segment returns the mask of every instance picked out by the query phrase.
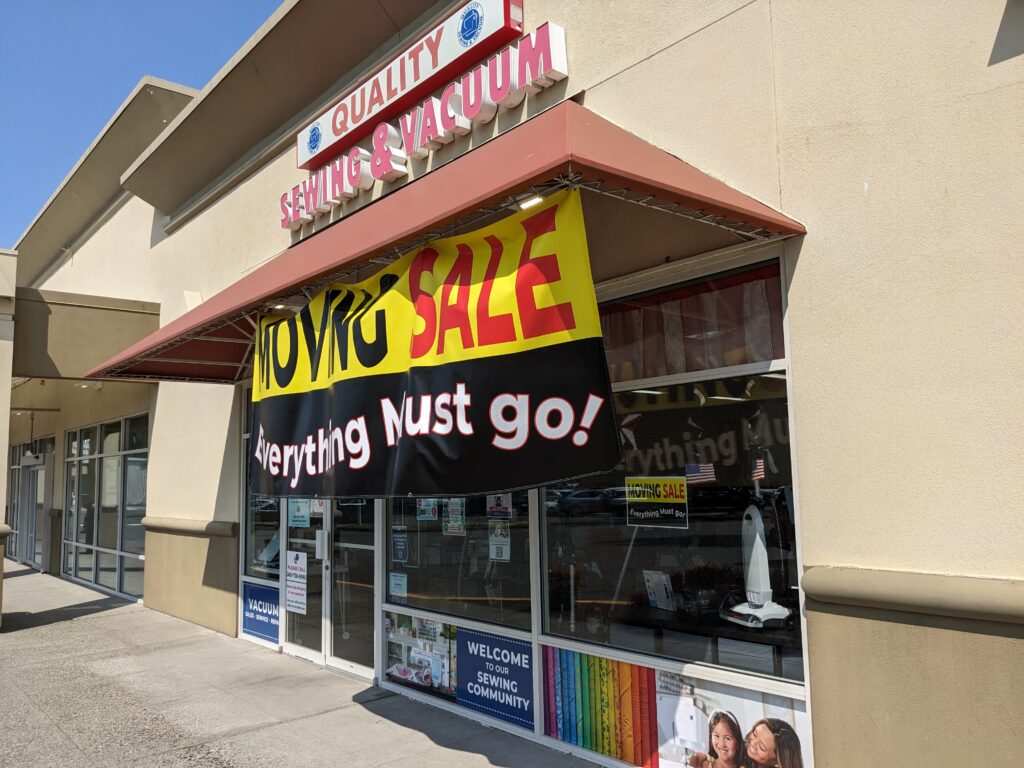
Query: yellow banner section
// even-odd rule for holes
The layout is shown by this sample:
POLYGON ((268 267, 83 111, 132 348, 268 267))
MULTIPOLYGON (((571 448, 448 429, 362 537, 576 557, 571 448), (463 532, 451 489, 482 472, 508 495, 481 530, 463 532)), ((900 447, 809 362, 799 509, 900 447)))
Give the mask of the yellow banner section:
POLYGON ((433 366, 509 354, 597 336, 601 333, 591 273, 579 190, 567 190, 544 199, 543 203, 470 233, 435 241, 406 255, 362 283, 329 285, 294 317, 266 316, 260 318, 255 363, 253 400, 326 388, 335 382, 373 375, 399 373, 417 366, 433 366))
POLYGON ((686 476, 664 476, 662 477, 625 477, 626 501, 633 502, 668 503, 683 504, 687 502, 686 476))

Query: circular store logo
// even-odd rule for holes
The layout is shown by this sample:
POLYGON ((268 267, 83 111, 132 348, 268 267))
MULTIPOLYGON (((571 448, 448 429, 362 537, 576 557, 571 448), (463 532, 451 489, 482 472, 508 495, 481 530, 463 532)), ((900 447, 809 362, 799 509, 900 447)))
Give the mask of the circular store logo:
POLYGON ((319 123, 315 123, 310 130, 307 141, 307 148, 311 154, 315 153, 321 145, 322 137, 322 132, 319 123))
POLYGON ((483 9, 479 2, 471 2, 464 10, 460 18, 458 34, 459 43, 464 47, 469 47, 475 43, 479 38, 483 29, 483 9))

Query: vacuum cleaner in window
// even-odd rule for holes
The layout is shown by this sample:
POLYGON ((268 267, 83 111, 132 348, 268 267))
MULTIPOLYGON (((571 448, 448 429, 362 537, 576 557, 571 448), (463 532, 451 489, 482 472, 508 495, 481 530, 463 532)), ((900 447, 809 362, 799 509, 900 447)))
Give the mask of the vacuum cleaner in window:
POLYGON ((755 629, 783 627, 790 616, 790 610, 773 601, 773 592, 771 587, 764 525, 760 511, 754 504, 750 504, 743 513, 741 536, 746 601, 729 607, 723 605, 720 614, 721 618, 739 625, 755 629))

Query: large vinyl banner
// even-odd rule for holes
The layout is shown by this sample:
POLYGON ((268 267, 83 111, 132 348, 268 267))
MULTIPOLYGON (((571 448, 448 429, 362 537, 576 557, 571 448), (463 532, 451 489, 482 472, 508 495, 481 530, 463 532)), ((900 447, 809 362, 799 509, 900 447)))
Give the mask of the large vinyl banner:
POLYGON ((255 368, 250 450, 253 491, 269 495, 464 495, 531 486, 610 469, 620 456, 578 191, 565 191, 545 199, 544 203, 474 232, 434 242, 410 253, 362 283, 330 285, 295 316, 260 318, 255 368))

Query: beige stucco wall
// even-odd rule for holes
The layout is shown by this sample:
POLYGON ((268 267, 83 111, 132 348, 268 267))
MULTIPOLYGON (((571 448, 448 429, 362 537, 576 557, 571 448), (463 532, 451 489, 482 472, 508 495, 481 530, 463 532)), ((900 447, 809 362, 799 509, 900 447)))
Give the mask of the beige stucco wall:
MULTIPOLYGON (((791 393, 803 563, 1024 579, 1024 516, 1017 514, 1016 488, 1024 484, 1024 362, 1024 263, 1017 256, 1024 233, 1024 29, 1017 0, 917 3, 768 0, 667 4, 654 0, 608 2, 528 0, 527 30, 550 18, 567 28, 571 75, 565 94, 585 91, 584 105, 645 139, 805 223, 809 234, 786 245, 791 393)), ((933 619, 918 614, 812 608, 808 611, 810 706, 819 766, 883 762, 927 766, 942 761, 918 745, 938 733, 955 733, 964 756, 983 754, 1010 764, 1017 753, 984 750, 984 744, 957 730, 961 702, 984 702, 972 712, 972 726, 1020 721, 1020 633, 1008 625, 933 619)), ((160 301, 164 324, 288 247, 294 236, 278 227, 278 197, 300 179, 290 148, 171 235, 163 234, 163 216, 133 199, 42 287, 160 301)), ((149 514, 165 518, 238 520, 240 405, 231 387, 163 383, 154 402, 149 514)), ((148 534, 147 603, 224 631, 233 631, 237 538, 148 534)))
MULTIPOLYGON (((279 228, 275 212, 279 191, 293 184, 299 172, 281 156, 169 237, 161 229, 167 218, 139 198, 132 198, 39 287, 160 302, 162 325, 239 279, 255 266, 276 255, 291 243, 290 233, 279 228)), ((160 383, 158 393, 139 410, 152 409, 152 433, 148 504, 150 516, 238 521, 240 407, 236 390, 231 386, 160 383)), ((65 411, 60 418, 37 416, 35 435, 46 434, 107 417, 99 411, 74 417, 65 411)), ((77 403, 87 396, 102 398, 105 391, 67 389, 68 402, 77 403)))
POLYGON ((159 273, 153 269, 154 259, 150 251, 154 233, 154 210, 151 205, 136 197, 130 198, 89 238, 77 246, 73 253, 61 260, 39 284, 33 287, 72 293, 156 302, 160 302, 163 289, 159 281, 159 273))
POLYGON ((895 14, 891 3, 711 2, 668 16, 664 3, 640 1, 601 5, 535 0, 527 5, 527 29, 549 18, 567 27, 573 92, 584 88, 586 107, 805 223, 810 234, 787 247, 791 279, 788 311, 804 563, 1024 578, 1024 518, 1010 513, 1024 476, 1024 412, 1019 408, 1024 370, 1024 263, 1013 257, 1024 234, 1024 174, 1010 170, 1024 167, 1024 54, 989 64, 994 48, 1021 50, 1022 30, 1002 24, 1007 2, 903 4, 895 14))
POLYGON ((888 3, 830 4, 827 13, 796 3, 773 3, 782 203, 808 226, 809 236, 789 249, 794 266, 789 308, 804 562, 985 576, 1024 577, 1024 517, 1013 513, 1024 478, 1024 413, 1018 404, 1024 391, 1024 264, 1015 256, 1024 233, 1024 55, 989 65, 1006 2, 990 0, 976 3, 904 4, 895 18, 888 3))
MULTIPOLYGON (((803 221, 809 235, 787 243, 791 391, 803 563, 1024 579, 1024 519, 1013 512, 1024 475, 1024 413, 1018 405, 1024 390, 1024 266, 1016 256, 1024 231, 1024 29, 1004 0, 970 3, 814 3, 759 0, 745 4, 713 4, 720 18, 694 34, 688 23, 656 52, 641 50, 636 65, 588 82, 585 105, 693 164, 803 221)), ((1024 748, 1021 649, 1019 626, 813 604, 807 614, 810 704, 817 765, 890 764, 925 766, 976 759, 1012 765, 1024 748), (994 724, 1001 737, 992 745, 984 724, 994 724)), ((586 61, 590 46, 617 50, 615 27, 581 40, 569 25, 571 56, 586 61)), ((624 18, 644 20, 659 3, 617 4, 624 18)), ((590 15, 584 23, 599 30, 602 20, 590 15)))
POLYGON ((146 534, 145 605, 149 608, 180 617, 231 636, 237 632, 238 536, 211 536, 191 533, 148 530, 146 534))
MULTIPOLYGON (((977 3, 908 4, 896 15, 887 3, 709 2, 668 16, 664 3, 648 0, 605 5, 537 0, 527 5, 527 29, 549 18, 567 28, 571 66, 570 93, 585 89, 587 107, 808 224, 808 236, 790 245, 789 319, 804 562, 996 576, 1021 576, 1024 517, 1004 514, 1023 475, 1024 413, 1018 408, 1024 335, 1017 310, 1024 300, 1024 264, 1010 257, 1024 230, 1022 174, 1006 172, 1024 160, 1024 55, 989 64, 1006 4, 1000 0, 977 3), (972 520, 971 525, 935 524, 936 520, 972 520)), ((42 287, 159 300, 165 323, 289 246, 293 236, 278 227, 277 197, 301 176, 289 149, 175 232, 164 236, 163 217, 133 198, 42 287)), ((162 385, 156 408, 154 451, 188 459, 202 497, 221 494, 215 468, 236 472, 237 458, 225 454, 234 400, 227 388, 162 385), (216 434, 199 445, 181 423, 199 412, 216 434)), ((166 514, 219 518, 230 513, 218 502, 183 503, 179 480, 154 467, 152 500, 166 514)))
POLYGON ((1018 765, 1024 745, 1024 696, 1024 626, 997 624, 809 602, 807 615, 812 687, 812 712, 816 766, 900 765, 909 768, 931 768, 942 765, 1018 765))

